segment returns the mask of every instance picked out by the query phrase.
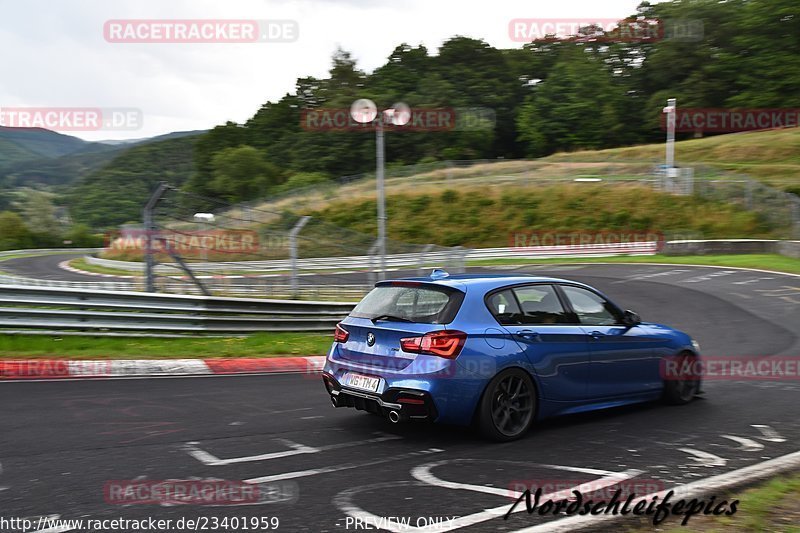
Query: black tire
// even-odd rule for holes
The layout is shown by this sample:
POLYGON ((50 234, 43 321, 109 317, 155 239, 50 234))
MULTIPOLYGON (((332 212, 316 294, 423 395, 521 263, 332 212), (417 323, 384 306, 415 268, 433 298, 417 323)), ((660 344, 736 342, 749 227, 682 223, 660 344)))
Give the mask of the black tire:
POLYGON ((534 419, 537 406, 537 398, 535 386, 529 374, 520 368, 513 368, 504 371, 495 376, 488 384, 478 407, 478 428, 485 437, 495 441, 506 442, 520 438, 528 431, 534 419))
MULTIPOLYGON (((692 401, 699 391, 700 383, 699 379, 688 379, 679 375, 664 380, 663 400, 667 403, 673 405, 682 405, 687 404, 692 401)), ((686 362, 692 362, 696 360, 696 356, 689 352, 683 352, 674 357, 679 369, 687 367, 686 362)))

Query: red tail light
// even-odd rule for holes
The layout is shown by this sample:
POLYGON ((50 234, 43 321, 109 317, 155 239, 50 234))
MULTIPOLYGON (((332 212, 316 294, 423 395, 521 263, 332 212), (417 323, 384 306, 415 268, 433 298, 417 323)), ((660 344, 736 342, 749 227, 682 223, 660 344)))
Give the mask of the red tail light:
POLYGON ((461 331, 449 330, 430 332, 420 337, 411 337, 401 339, 400 344, 403 351, 410 353, 428 354, 450 359, 456 358, 459 354, 467 338, 467 334, 461 331))
POLYGON ((342 324, 337 324, 335 328, 334 337, 334 342, 339 342, 343 343, 348 341, 349 336, 349 332, 340 325, 342 324))

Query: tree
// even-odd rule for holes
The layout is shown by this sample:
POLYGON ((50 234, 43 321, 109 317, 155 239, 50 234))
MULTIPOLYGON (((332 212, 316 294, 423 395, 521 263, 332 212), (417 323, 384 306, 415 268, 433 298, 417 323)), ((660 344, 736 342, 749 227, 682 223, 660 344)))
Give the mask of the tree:
POLYGON ((9 211, 0 212, 0 250, 24 249, 33 246, 33 237, 21 216, 17 213, 9 211))
POLYGON ((41 234, 56 235, 61 233, 61 225, 56 218, 56 208, 53 202, 54 194, 48 192, 32 189, 24 189, 21 200, 15 202, 15 208, 22 214, 26 224, 31 232, 41 234))
POLYGON ((277 167, 266 160, 259 150, 251 146, 243 145, 237 147, 224 149, 216 153, 212 158, 213 178, 209 184, 213 193, 226 200, 233 202, 254 200, 265 195, 270 188, 283 182, 284 177, 277 167))
POLYGON ((194 153, 194 164, 196 171, 188 180, 186 188, 196 193, 207 195, 212 193, 210 183, 213 176, 213 158, 216 153, 224 149, 238 146, 246 142, 247 132, 243 127, 236 123, 228 121, 223 125, 216 126, 200 138, 196 143, 194 153))
POLYGON ((72 246, 79 247, 100 247, 104 245, 103 239, 102 235, 97 235, 92 232, 90 227, 84 224, 75 224, 70 228, 64 239, 70 241, 72 246))
POLYGON ((603 64, 581 51, 572 51, 554 67, 548 78, 538 84, 535 91, 527 98, 518 115, 517 124, 521 141, 526 143, 527 153, 532 156, 542 156, 559 150, 592 149, 612 146, 620 132, 626 127, 622 110, 624 94, 613 82, 611 75, 603 64))
POLYGON ((353 100, 359 97, 367 78, 365 73, 356 67, 356 62, 351 53, 338 47, 332 58, 332 66, 329 72, 330 77, 321 84, 322 93, 327 105, 344 105, 348 107, 353 100))

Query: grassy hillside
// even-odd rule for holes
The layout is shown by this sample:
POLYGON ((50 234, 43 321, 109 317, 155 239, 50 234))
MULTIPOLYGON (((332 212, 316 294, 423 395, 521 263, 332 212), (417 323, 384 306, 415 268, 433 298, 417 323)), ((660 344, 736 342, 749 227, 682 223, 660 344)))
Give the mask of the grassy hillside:
POLYGON ((92 147, 98 146, 102 148, 86 149, 56 158, 46 158, 38 156, 36 158, 17 162, 0 167, 0 176, 4 177, 8 187, 21 186, 30 186, 34 184, 42 184, 55 186, 71 184, 80 178, 102 167, 123 151, 125 147, 108 146, 91 144, 92 147))
POLYGON ((83 178, 69 191, 67 198, 70 212, 75 220, 97 228, 114 226, 128 221, 140 221, 142 207, 159 181, 166 181, 175 186, 181 186, 193 172, 194 164, 193 155, 195 136, 184 136, 163 141, 139 144, 120 153, 105 166, 83 178))
POLYGON ((36 153, 10 140, 0 137, 0 167, 37 158, 40 157, 36 153))
MULTIPOLYGON (((45 157, 19 147, 22 153, 16 154, 11 150, 15 145, 5 148, 0 137, 0 178, 6 187, 27 186, 34 184, 41 184, 57 186, 72 184, 107 165, 114 164, 114 159, 124 152, 144 145, 201 134, 205 131, 196 131, 175 132, 150 138, 135 140, 128 142, 85 142, 77 151, 58 157, 45 157)), ((125 165, 129 162, 126 158, 119 158, 120 165, 125 165)))
MULTIPOLYGON (((431 165, 431 171, 421 168, 412 175, 404 175, 401 168, 387 168, 387 189, 394 194, 435 192, 444 188, 459 188, 470 184, 501 185, 508 188, 522 186, 536 182, 547 183, 553 180, 570 180, 578 178, 601 178, 605 181, 624 179, 650 179, 654 165, 663 163, 664 145, 661 143, 613 149, 556 154, 542 159, 526 160, 495 160, 464 167, 441 168, 443 165, 431 165)), ((732 134, 678 142, 676 148, 677 159, 684 165, 698 167, 698 177, 703 177, 702 167, 745 174, 781 189, 800 195, 800 128, 732 134)), ((313 211, 322 209, 332 197, 350 197, 368 194, 376 187, 372 179, 341 185, 333 181, 328 186, 316 186, 284 197, 264 201, 259 207, 270 210, 313 211)))
POLYGON ((30 152, 46 157, 57 157, 77 151, 90 143, 76 137, 40 128, 20 128, 0 127, 0 139, 12 142, 30 152))
MULTIPOLYGON (((674 237, 772 237, 781 233, 781 228, 772 226, 756 213, 744 211, 733 205, 713 202, 696 197, 678 196, 655 192, 641 185, 620 185, 610 186, 583 183, 540 186, 531 185, 508 188, 501 185, 482 187, 478 185, 462 186, 457 189, 441 188, 437 191, 421 191, 417 193, 389 194, 387 201, 389 238, 407 242, 478 247, 509 246, 510 233, 519 231, 614 230, 657 230, 674 237)), ((375 196, 358 197, 338 198, 324 207, 308 213, 331 223, 361 232, 375 234, 375 196)))
MULTIPOLYGON (((789 128, 777 130, 736 133, 705 138, 680 141, 676 143, 676 160, 685 166, 698 165, 707 165, 723 170, 746 174, 777 187, 800 193, 800 128, 789 128)), ((556 154, 543 159, 552 162, 590 162, 663 161, 665 148, 663 143, 645 145, 594 151, 584 151, 556 154)))

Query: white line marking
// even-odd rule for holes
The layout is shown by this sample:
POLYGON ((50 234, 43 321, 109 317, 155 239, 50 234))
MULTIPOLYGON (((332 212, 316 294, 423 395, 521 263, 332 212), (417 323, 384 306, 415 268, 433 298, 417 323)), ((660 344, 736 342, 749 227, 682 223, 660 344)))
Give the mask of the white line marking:
POLYGON ((322 451, 326 451, 369 444, 402 439, 402 436, 380 433, 378 433, 379 436, 374 438, 357 441, 339 443, 335 444, 321 446, 317 448, 322 451))
MULTIPOLYGON (((420 533, 439 532, 443 533, 485 522, 505 515, 511 507, 511 503, 452 519, 445 523, 437 523, 421 527, 410 526, 387 517, 379 517, 354 505, 351 500, 356 493, 378 487, 377 485, 356 488, 345 491, 333 499, 340 510, 353 518, 360 519, 369 524, 381 523, 381 528, 396 533, 420 533)), ((507 489, 450 482, 435 477, 429 472, 434 467, 453 462, 468 462, 476 460, 460 459, 425 464, 412 470, 412 475, 421 481, 420 486, 432 485, 444 488, 460 489, 503 496, 511 499, 519 498, 523 493, 507 489)), ((603 487, 612 486, 640 474, 639 469, 616 473, 607 471, 555 465, 540 465, 510 461, 492 461, 490 462, 521 464, 529 467, 534 466, 586 473, 603 472, 606 476, 591 482, 592 491, 603 487)), ((579 490, 585 481, 573 487, 542 496, 543 501, 550 499, 556 500, 572 496, 571 490, 579 490)), ((524 504, 514 508, 514 513, 527 510, 524 504)))
POLYGON ((444 450, 436 448, 432 448, 425 450, 411 452, 382 459, 378 459, 359 463, 347 463, 339 465, 307 470, 290 472, 244 480, 244 482, 252 484, 291 479, 341 471, 346 470, 377 465, 395 461, 407 459, 430 454, 444 452, 444 450))
POLYGON ((75 530, 71 527, 65 526, 55 526, 47 529, 37 530, 31 531, 31 533, 63 533, 75 530))
MULTIPOLYGON (((596 262, 590 262, 575 264, 576 268, 578 265, 582 268, 599 265, 606 266, 633 266, 637 267, 648 266, 676 267, 677 263, 640 263, 618 262, 613 263, 598 261, 596 262)), ((800 278, 800 274, 796 274, 772 270, 726 266, 727 270, 735 270, 747 272, 755 272, 797 278, 800 278)), ((718 269, 720 265, 707 265, 686 263, 679 265, 693 268, 718 269)), ((568 265, 555 263, 551 266, 563 266, 568 265)), ((551 265, 542 265, 546 267, 551 265)))
POLYGON ((756 291, 762 293, 767 296, 790 296, 798 294, 800 291, 800 287, 785 285, 780 288, 776 289, 756 289, 756 291))
POLYGON ((757 278, 754 278, 742 281, 734 282, 732 282, 732 284, 743 285, 754 283, 764 280, 770 280, 775 279, 772 277, 761 277, 757 278))
POLYGON ((742 445, 738 449, 742 451, 758 451, 764 449, 764 445, 758 442, 748 438, 728 435, 721 435, 721 437, 732 440, 742 445))
POLYGON ((282 451, 252 456, 239 457, 228 459, 220 459, 192 444, 187 444, 186 449, 187 453, 199 461, 209 466, 219 466, 247 462, 262 461, 304 454, 318 453, 320 450, 310 447, 285 439, 274 439, 291 449, 282 451))
POLYGON ((691 455, 696 462, 696 464, 707 467, 722 467, 727 464, 727 460, 711 453, 691 448, 679 448, 679 450, 691 455))
POLYGON ((697 283, 707 281, 720 277, 729 275, 737 273, 735 271, 723 270, 724 271, 711 272, 707 274, 685 279, 678 281, 685 283, 697 283))
POLYGON ((312 454, 332 450, 400 439, 402 437, 386 434, 379 434, 380 436, 369 439, 340 443, 317 447, 311 447, 285 439, 273 439, 291 449, 288 450, 257 455, 225 459, 221 459, 199 448, 197 442, 186 443, 185 450, 188 454, 204 464, 210 466, 221 466, 238 463, 262 461, 304 454, 312 454))
POLYGON ((758 429, 762 433, 763 437, 758 437, 765 441, 779 443, 786 442, 787 439, 782 437, 779 433, 770 426, 766 425, 758 425, 754 424, 750 426, 758 429))
POLYGON ((613 281, 612 284, 626 283, 632 281, 638 281, 656 277, 671 276, 669 275, 679 274, 692 271, 688 269, 672 269, 667 271, 659 271, 651 273, 631 276, 631 277, 619 280, 613 281))
MULTIPOLYGON (((800 467, 800 450, 783 456, 760 463, 675 487, 641 497, 642 500, 650 500, 657 495, 660 499, 671 490, 675 491, 673 501, 680 499, 688 499, 714 493, 720 493, 726 490, 762 479, 771 477, 780 473, 800 467)), ((517 530, 512 533, 567 533, 584 529, 597 527, 599 523, 606 522, 622 518, 622 516, 606 515, 588 516, 572 516, 548 523, 517 530)))

